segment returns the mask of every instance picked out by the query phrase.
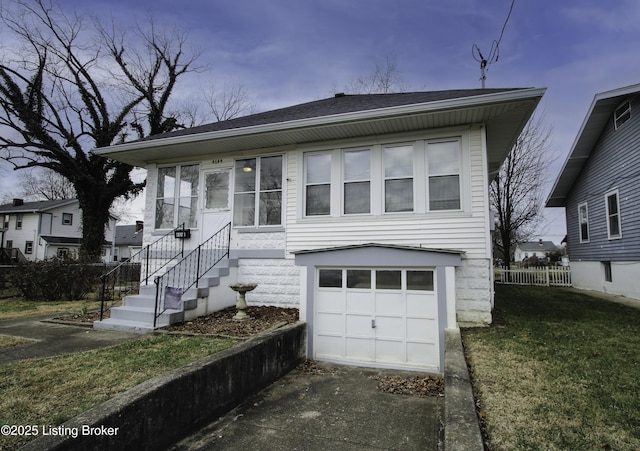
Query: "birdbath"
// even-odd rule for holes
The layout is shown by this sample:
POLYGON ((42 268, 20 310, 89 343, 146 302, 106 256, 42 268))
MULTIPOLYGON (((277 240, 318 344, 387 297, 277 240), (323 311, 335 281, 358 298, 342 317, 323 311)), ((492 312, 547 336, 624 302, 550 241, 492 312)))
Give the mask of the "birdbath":
POLYGON ((250 319, 246 312, 247 306, 245 295, 246 292, 254 290, 257 286, 257 284, 247 284, 238 283, 234 284, 230 284, 229 287, 238 293, 238 300, 236 306, 237 312, 233 319, 239 321, 250 319))

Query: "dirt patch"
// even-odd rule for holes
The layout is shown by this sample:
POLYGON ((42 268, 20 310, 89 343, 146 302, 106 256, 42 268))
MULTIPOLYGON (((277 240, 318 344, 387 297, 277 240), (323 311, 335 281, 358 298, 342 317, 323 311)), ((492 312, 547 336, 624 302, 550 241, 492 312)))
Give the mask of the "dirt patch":
POLYGON ((196 318, 190 321, 170 326, 164 329, 169 332, 180 332, 196 334, 215 335, 242 338, 249 337, 281 325, 298 322, 299 311, 295 308, 282 308, 270 306, 251 306, 246 310, 251 319, 240 321, 234 320, 233 317, 237 311, 235 307, 231 307, 218 311, 206 316, 196 318))
POLYGON ((397 376, 369 376, 373 379, 378 381, 378 389, 385 392, 395 394, 409 395, 421 397, 432 396, 442 396, 444 393, 444 382, 443 378, 435 376, 415 376, 411 377, 397 376))

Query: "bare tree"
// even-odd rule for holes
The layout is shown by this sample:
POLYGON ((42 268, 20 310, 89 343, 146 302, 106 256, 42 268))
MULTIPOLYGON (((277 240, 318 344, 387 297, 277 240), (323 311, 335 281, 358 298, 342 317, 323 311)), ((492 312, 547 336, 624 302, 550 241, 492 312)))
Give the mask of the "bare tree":
POLYGON ((180 126, 178 114, 170 111, 170 99, 179 78, 192 71, 197 55, 186 51, 186 34, 161 31, 151 20, 148 27, 139 27, 128 34, 95 22, 91 27, 85 26, 86 18, 64 12, 48 0, 13 0, 0 5, 0 18, 4 35, 17 44, 3 48, 0 57, 0 139, 0 157, 13 165, 14 169, 44 167, 61 175, 72 183, 81 207, 83 234, 82 251, 93 258, 99 256, 111 205, 118 198, 128 198, 143 190, 144 184, 131 180, 132 166, 92 154, 92 149, 146 136, 170 131, 180 126))
POLYGON ((41 170, 24 171, 19 178, 20 182, 19 185, 21 189, 19 197, 35 201, 41 201, 63 199, 72 199, 76 197, 75 189, 69 180, 58 173, 48 169, 39 169, 41 170))
POLYGON ((524 128, 502 166, 497 177, 490 186, 489 194, 491 207, 497 215, 496 231, 494 235, 494 247, 501 253, 506 265, 510 266, 511 258, 518 242, 524 242, 531 238, 542 219, 543 191, 545 184, 545 173, 550 163, 547 150, 551 132, 550 128, 543 125, 543 117, 533 116, 524 128))
POLYGON ((204 92, 206 102, 209 107, 211 113, 216 121, 225 121, 241 115, 252 114, 255 110, 255 106, 251 100, 244 84, 240 83, 226 83, 220 88, 215 84, 210 85, 204 92))
MULTIPOLYGON (((367 74, 358 76, 350 81, 351 82, 341 90, 349 94, 374 94, 389 93, 405 91, 408 89, 408 85, 401 73, 398 67, 397 59, 394 54, 385 54, 381 61, 377 61, 373 70, 367 74)), ((334 88, 335 92, 339 90, 334 88)))

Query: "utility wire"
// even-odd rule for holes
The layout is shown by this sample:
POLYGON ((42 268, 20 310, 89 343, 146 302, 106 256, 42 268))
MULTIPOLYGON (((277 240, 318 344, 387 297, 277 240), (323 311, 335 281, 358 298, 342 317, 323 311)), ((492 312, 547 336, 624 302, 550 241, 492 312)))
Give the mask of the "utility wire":
POLYGON ((515 0, 512 0, 512 2, 507 16, 498 39, 493 41, 488 58, 484 57, 479 47, 475 44, 472 45, 472 55, 475 60, 480 63, 481 73, 482 88, 485 88, 486 73, 490 65, 499 60, 499 48, 503 35, 512 13, 515 4, 515 0))

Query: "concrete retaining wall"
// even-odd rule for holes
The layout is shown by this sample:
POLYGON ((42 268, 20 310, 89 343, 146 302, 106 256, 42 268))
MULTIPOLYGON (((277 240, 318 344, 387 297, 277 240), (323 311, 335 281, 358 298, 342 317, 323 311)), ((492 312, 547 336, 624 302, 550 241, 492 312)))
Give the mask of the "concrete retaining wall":
POLYGON ((235 407, 250 395, 256 393, 284 375, 305 359, 306 339, 306 323, 298 323, 262 335, 229 349, 154 378, 68 421, 59 427, 69 434, 78 436, 42 436, 24 446, 25 450, 38 450, 135 449, 144 450, 163 449, 204 424, 213 420, 235 407), (100 429, 89 430, 89 426, 100 429))

